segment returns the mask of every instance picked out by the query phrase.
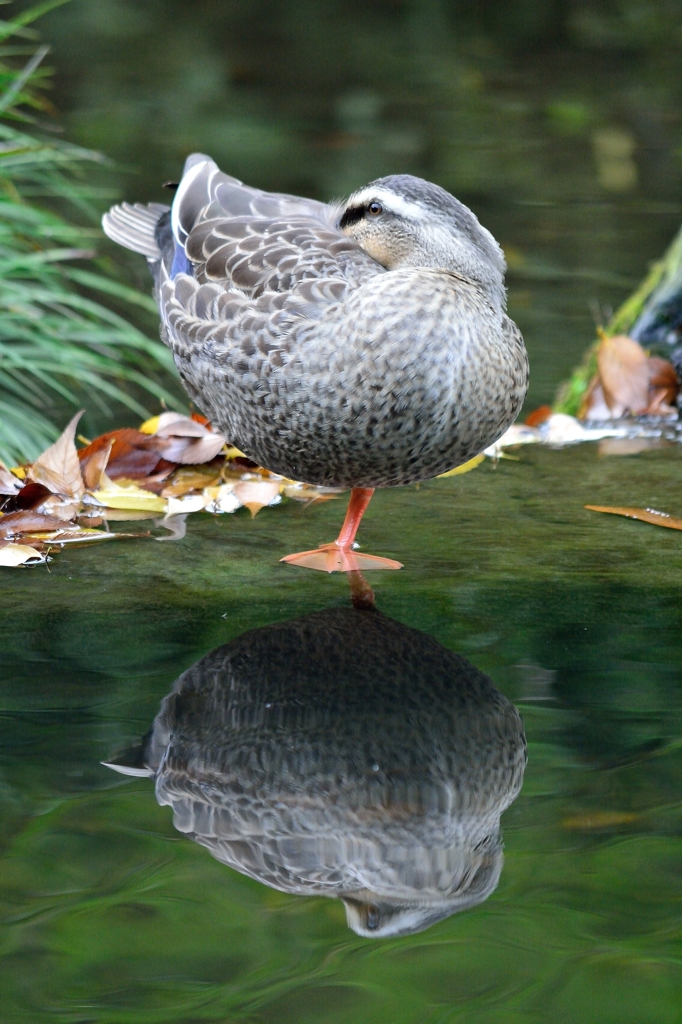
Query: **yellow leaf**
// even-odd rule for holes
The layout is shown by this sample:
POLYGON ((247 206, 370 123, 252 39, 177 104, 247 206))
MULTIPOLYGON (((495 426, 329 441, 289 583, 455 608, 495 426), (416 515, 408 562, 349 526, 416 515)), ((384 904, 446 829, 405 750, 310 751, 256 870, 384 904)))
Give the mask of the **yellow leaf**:
POLYGON ((151 435, 155 434, 158 428, 160 419, 160 415, 157 415, 143 422, 138 428, 140 432, 151 435))
POLYGON ((165 512, 167 507, 166 499, 160 497, 152 492, 136 486, 121 487, 113 484, 108 489, 94 492, 93 497, 101 504, 109 508, 117 509, 160 512, 165 512))
POLYGON ((654 525, 678 530, 682 530, 682 519, 668 515, 669 514, 652 509, 648 509, 632 507, 610 507, 586 505, 585 508, 593 511, 618 515, 646 522, 654 525))
POLYGON ((225 459, 230 460, 237 458, 246 458, 246 456, 238 449, 232 445, 228 445, 225 452, 225 459))
POLYGON ((10 472, 20 480, 26 480, 26 472, 25 467, 20 466, 10 468, 10 472))
POLYGON ((0 566, 9 567, 15 567, 31 561, 36 561, 40 562, 45 561, 44 556, 38 551, 30 546, 21 544, 10 543, 0 547, 0 566))
POLYGON ((485 458, 485 454, 480 454, 457 467, 440 475, 436 478, 445 478, 469 472, 474 469, 483 462, 485 458))

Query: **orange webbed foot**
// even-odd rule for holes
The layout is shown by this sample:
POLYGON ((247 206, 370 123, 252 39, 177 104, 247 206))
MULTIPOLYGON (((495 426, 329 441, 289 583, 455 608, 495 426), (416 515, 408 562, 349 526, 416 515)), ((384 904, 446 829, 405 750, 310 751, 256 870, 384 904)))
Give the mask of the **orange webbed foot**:
POLYGON ((351 548, 341 547, 335 543, 331 543, 312 550, 291 554, 281 559, 282 562, 327 572, 350 572, 380 570, 397 570, 403 568, 402 563, 391 559, 358 552, 351 548))

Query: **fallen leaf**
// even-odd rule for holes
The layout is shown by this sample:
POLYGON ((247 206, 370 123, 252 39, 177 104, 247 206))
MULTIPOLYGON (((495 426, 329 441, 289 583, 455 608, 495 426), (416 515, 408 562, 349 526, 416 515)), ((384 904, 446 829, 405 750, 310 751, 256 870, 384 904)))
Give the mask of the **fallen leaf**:
POLYGON ((46 559, 44 555, 32 547, 25 545, 13 543, 0 544, 0 566, 5 567, 13 567, 32 562, 44 562, 46 559))
POLYGON ((612 337, 603 336, 597 352, 598 372, 606 403, 613 417, 617 418, 628 413, 639 415, 649 406, 649 371, 647 354, 638 342, 624 335, 617 335, 612 337))
POLYGON ((597 421, 608 420, 612 418, 611 410, 607 404, 603 389, 597 373, 590 382, 581 402, 577 415, 578 420, 597 421))
POLYGON ((31 477, 36 483, 41 483, 54 493, 73 498, 80 498, 84 491, 78 455, 74 441, 77 424, 84 412, 80 411, 74 416, 57 441, 44 452, 33 464, 30 470, 31 477))
POLYGON ((167 460, 183 464, 197 464, 209 462, 217 456, 226 443, 222 434, 210 430, 202 423, 178 413, 168 413, 159 416, 156 430, 153 435, 157 448, 167 460))
MULTIPOLYGON (((157 472, 162 457, 151 438, 134 428, 123 428, 103 434, 78 453, 80 459, 85 463, 100 451, 110 448, 110 454, 106 465, 107 475, 112 479, 127 478, 144 479, 157 472)), ((167 475, 172 471, 173 467, 169 465, 167 475)))
POLYGON ((280 500, 280 491, 283 484, 279 481, 255 480, 245 480, 235 484, 233 490, 234 495, 244 506, 248 507, 253 518, 263 507, 275 504, 280 500))
POLYGON ((474 469, 483 462, 485 458, 485 454, 481 453, 473 458, 449 471, 438 475, 438 479, 448 478, 457 475, 466 473, 474 469))
POLYGON ((649 405, 649 411, 653 411, 651 407, 665 405, 671 408, 674 404, 680 388, 680 384, 673 364, 668 360, 652 356, 648 358, 650 392, 649 405))
POLYGON ((0 538, 4 539, 21 534, 30 533, 63 528, 63 523, 58 517, 47 515, 33 511, 18 511, 0 516, 0 538))
POLYGON ((203 494, 206 499, 205 510, 213 514, 233 513, 242 506, 242 502, 234 492, 234 484, 228 483, 217 486, 204 488, 203 494))
POLYGON ((651 509, 624 507, 611 507, 584 505, 586 509, 602 513, 607 513, 626 517, 646 522, 654 525, 678 530, 682 530, 682 518, 673 517, 666 513, 651 509))
POLYGON ((525 425, 534 428, 539 426, 547 420, 552 414, 552 407, 548 405, 542 405, 532 411, 525 419, 525 425))
POLYGON ((83 456, 79 453, 81 472, 86 490, 93 491, 100 487, 103 474, 107 467, 115 440, 112 438, 102 446, 94 450, 88 456, 83 456))
POLYGON ((106 507, 117 509, 146 511, 165 512, 167 505, 166 500, 148 490, 135 486, 119 486, 110 482, 108 488, 99 490, 93 493, 93 498, 100 504, 106 507))
POLYGON ((208 418, 197 412, 193 411, 190 416, 191 419, 197 422, 202 424, 208 428, 212 430, 212 426, 208 418))
POLYGON ((42 484, 30 482, 21 487, 18 493, 8 499, 3 505, 3 509, 8 512, 33 509, 42 505, 52 492, 42 484))
POLYGON ((181 497, 191 491, 198 490, 202 491, 205 487, 217 485, 220 481, 223 463, 216 461, 201 465, 186 466, 178 467, 161 491, 161 495, 166 498, 181 497))
POLYGON ((204 424, 182 414, 171 412, 166 412, 157 417, 156 429, 154 431, 154 435, 159 436, 167 436, 171 435, 193 437, 201 437, 210 432, 204 424))
POLYGON ((140 425, 139 431, 147 435, 151 435, 155 433, 158 427, 160 419, 160 415, 157 415, 147 420, 140 425))
POLYGON ((244 459, 250 462, 244 454, 238 449, 232 445, 228 445, 225 451, 225 458, 228 460, 236 459, 237 458, 244 459))
POLYGON ((10 496, 16 494, 22 487, 22 483, 5 465, 1 460, 0 463, 0 495, 6 495, 10 496))

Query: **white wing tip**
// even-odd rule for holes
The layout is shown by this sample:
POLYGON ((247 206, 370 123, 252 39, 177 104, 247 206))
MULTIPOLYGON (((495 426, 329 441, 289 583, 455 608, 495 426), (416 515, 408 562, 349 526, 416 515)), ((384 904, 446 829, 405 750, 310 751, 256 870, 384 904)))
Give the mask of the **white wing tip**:
POLYGON ((151 259, 161 259, 161 253, 155 235, 156 225, 162 212, 167 208, 154 204, 149 205, 122 203, 111 208, 102 218, 102 227, 104 232, 111 240, 132 251, 137 252, 151 259))
POLYGON ((154 770, 148 767, 140 768, 135 768, 109 762, 100 762, 103 766, 123 775, 133 777, 151 777, 155 774, 154 770))

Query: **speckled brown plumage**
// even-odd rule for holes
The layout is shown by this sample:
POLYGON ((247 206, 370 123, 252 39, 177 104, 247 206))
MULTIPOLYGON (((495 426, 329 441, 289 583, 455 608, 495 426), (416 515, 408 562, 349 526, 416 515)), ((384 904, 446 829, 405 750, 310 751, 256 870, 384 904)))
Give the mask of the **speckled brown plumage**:
POLYGON ((220 172, 210 159, 197 154, 189 159, 169 218, 161 207, 117 206, 104 219, 104 228, 113 239, 146 255, 154 273, 164 341, 169 345, 186 389, 199 408, 247 455, 274 472, 319 485, 368 488, 398 485, 432 477, 470 459, 498 438, 517 416, 527 387, 527 359, 520 333, 504 311, 504 261, 499 247, 467 208, 439 187, 404 174, 385 178, 364 187, 342 206, 257 191, 220 172), (372 214, 372 196, 382 207, 379 215, 372 214))

